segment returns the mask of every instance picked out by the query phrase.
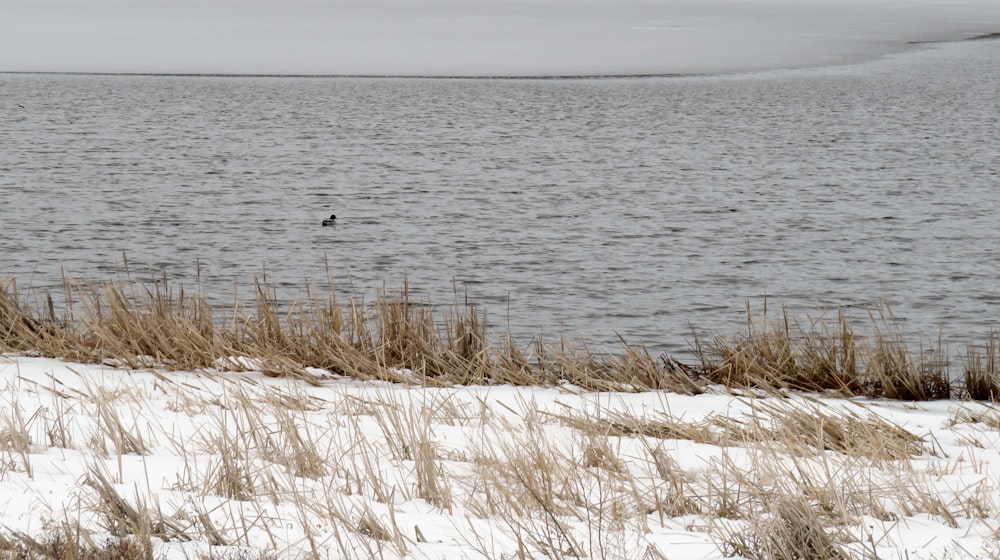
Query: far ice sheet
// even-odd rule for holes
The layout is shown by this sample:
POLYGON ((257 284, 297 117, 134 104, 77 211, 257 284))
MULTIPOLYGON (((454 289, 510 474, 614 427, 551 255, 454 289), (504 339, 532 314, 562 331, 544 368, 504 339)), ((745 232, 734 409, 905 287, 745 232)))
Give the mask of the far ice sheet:
POLYGON ((951 40, 1000 31, 1000 0, 29 0, 0 0, 0 72, 56 72, 487 76, 551 76, 715 73, 851 63, 902 50, 912 41, 951 40))

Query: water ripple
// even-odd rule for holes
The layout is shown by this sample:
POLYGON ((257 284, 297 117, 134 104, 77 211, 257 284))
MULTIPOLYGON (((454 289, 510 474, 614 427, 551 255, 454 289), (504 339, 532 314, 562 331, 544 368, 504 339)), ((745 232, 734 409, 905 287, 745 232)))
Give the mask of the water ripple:
POLYGON ((606 80, 465 80, 293 79, 0 75, 0 99, 24 100, 30 110, 6 114, 0 133, 0 223, 4 232, 2 273, 17 276, 21 289, 60 291, 63 270, 75 277, 115 278, 124 272, 123 253, 134 275, 169 275, 229 304, 235 284, 264 273, 293 298, 297 287, 333 272, 336 288, 350 295, 397 287, 405 275, 416 293, 447 305, 454 286, 491 310, 491 321, 522 338, 565 334, 599 344, 616 344, 617 335, 669 352, 684 348, 690 328, 738 328, 748 299, 758 308, 765 294, 805 313, 838 306, 856 310, 886 300, 911 332, 932 338, 942 329, 957 343, 997 325, 1000 185, 1000 105, 1000 40, 951 45, 850 68, 714 78, 606 80), (338 214, 337 227, 318 227, 329 213, 338 214))

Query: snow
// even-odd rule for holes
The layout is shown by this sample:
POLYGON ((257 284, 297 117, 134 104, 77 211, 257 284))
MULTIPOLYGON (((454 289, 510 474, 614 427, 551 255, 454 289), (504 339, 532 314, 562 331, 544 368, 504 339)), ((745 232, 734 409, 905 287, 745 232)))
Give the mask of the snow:
POLYGON ((992 0, 337 0, 0 0, 0 72, 62 72, 347 75, 543 76, 714 73, 825 65, 860 61, 908 48, 907 41, 960 39, 1000 30, 1000 3, 992 0))
POLYGON ((176 533, 172 540, 153 539, 156 558, 222 558, 264 550, 281 558, 405 557, 412 558, 517 558, 520 540, 528 555, 555 555, 544 539, 562 540, 552 532, 566 531, 589 558, 721 559, 726 526, 741 535, 762 518, 755 496, 796 495, 807 489, 816 500, 843 500, 851 514, 839 524, 842 545, 855 556, 875 548, 880 558, 997 557, 994 529, 1000 516, 1000 414, 995 407, 969 402, 908 403, 802 395, 781 397, 739 397, 720 390, 694 396, 663 393, 586 393, 567 386, 554 388, 494 386, 434 388, 352 380, 326 373, 316 385, 247 372, 130 370, 8 354, 0 357, 0 526, 5 534, 24 533, 38 538, 68 522, 105 536, 112 525, 102 513, 101 482, 138 511, 161 516, 176 533), (854 454, 830 450, 789 455, 767 437, 729 441, 722 426, 765 426, 792 410, 811 414, 885 420, 913 435, 909 457, 892 459, 878 449, 856 449, 854 454), (690 438, 627 434, 580 428, 622 418, 668 421, 702 431, 690 438), (553 517, 530 502, 532 479, 552 471, 553 517), (691 503, 672 511, 665 506, 672 484, 682 485, 691 503), (729 495, 739 515, 711 515, 729 495), (207 519, 219 538, 210 541, 207 519))

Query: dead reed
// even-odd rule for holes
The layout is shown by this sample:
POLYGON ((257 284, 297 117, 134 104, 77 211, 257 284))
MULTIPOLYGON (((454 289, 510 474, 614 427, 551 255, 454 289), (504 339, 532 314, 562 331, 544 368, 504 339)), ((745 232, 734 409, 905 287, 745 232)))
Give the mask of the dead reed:
MULTIPOLYGON (((745 331, 733 337, 716 336, 710 341, 696 340, 696 348, 701 360, 701 372, 710 381, 729 387, 775 392, 798 391, 831 393, 841 396, 859 396, 911 401, 947 399, 963 395, 955 383, 948 358, 940 340, 928 350, 912 351, 887 305, 868 311, 870 336, 861 336, 841 310, 835 322, 823 319, 811 320, 804 326, 791 318, 785 308, 777 321, 769 322, 766 306, 761 320, 756 320, 748 307, 748 323, 745 331)), ((973 388, 998 379, 989 373, 989 361, 974 357, 969 360, 973 365, 973 388)))
POLYGON ((0 560, 143 560, 153 558, 151 551, 140 541, 131 537, 108 539, 101 543, 96 543, 78 528, 66 525, 50 531, 40 539, 20 532, 9 536, 0 536, 0 560))
POLYGON ((309 302, 297 302, 283 309, 274 288, 255 282, 253 306, 235 305, 228 319, 221 321, 203 296, 192 296, 161 279, 130 286, 65 282, 73 297, 66 297, 82 308, 67 310, 62 320, 40 313, 22 301, 12 280, 0 284, 0 349, 86 362, 106 362, 133 367, 157 366, 168 369, 189 370, 238 367, 258 369, 267 375, 296 377, 316 382, 304 369, 312 367, 358 378, 433 385, 503 384, 540 385, 569 382, 587 390, 631 391, 666 390, 692 394, 701 391, 690 370, 671 359, 656 360, 643 348, 626 347, 622 356, 599 356, 589 351, 555 348, 539 341, 534 352, 523 351, 510 338, 495 344, 488 338, 486 313, 470 303, 458 301, 442 315, 432 305, 412 301, 405 281, 398 294, 380 293, 371 306, 359 299, 340 304, 334 293, 322 299, 311 292, 309 302))
POLYGON ((841 313, 837 324, 837 330, 832 332, 828 324, 822 321, 812 322, 805 330, 790 318, 786 308, 777 322, 769 322, 766 305, 762 320, 756 321, 748 306, 746 331, 732 338, 717 336, 710 342, 695 341, 704 369, 711 381, 728 386, 770 389, 817 391, 831 390, 849 394, 857 393, 859 379, 857 343, 853 330, 841 313))
POLYGON ((765 308, 758 318, 747 308, 747 328, 734 336, 694 337, 697 365, 687 365, 670 356, 653 357, 645 347, 624 343, 618 355, 598 353, 562 342, 552 345, 539 338, 528 348, 519 347, 510 337, 491 338, 485 311, 459 297, 442 312, 428 303, 412 301, 406 281, 398 293, 379 293, 371 305, 358 298, 342 303, 333 292, 324 295, 308 288, 306 300, 283 306, 275 288, 255 280, 252 306, 237 302, 221 316, 202 295, 191 295, 160 277, 144 282, 130 280, 127 285, 64 282, 69 308, 58 318, 49 298, 40 310, 24 302, 13 279, 0 282, 0 349, 87 362, 106 362, 133 367, 155 366, 175 370, 256 369, 269 376, 296 377, 314 384, 320 381, 306 368, 317 368, 351 377, 436 386, 486 384, 539 385, 569 384, 586 391, 663 391, 698 395, 711 383, 734 389, 770 392, 805 391, 917 401, 965 396, 980 400, 996 400, 1000 394, 999 335, 992 334, 982 354, 971 348, 964 367, 965 387, 955 384, 950 362, 940 343, 912 352, 887 307, 870 311, 868 329, 861 329, 841 311, 834 319, 795 320, 785 308, 774 321, 765 308))
POLYGON ((991 401, 1000 401, 1000 332, 994 330, 989 336, 982 354, 973 345, 969 346, 964 372, 965 388, 969 397, 974 400, 991 401))
POLYGON ((738 556, 753 560, 846 560, 851 557, 826 527, 830 524, 805 496, 785 495, 769 507, 765 515, 753 519, 745 529, 731 530, 726 534, 723 550, 727 556, 738 556))

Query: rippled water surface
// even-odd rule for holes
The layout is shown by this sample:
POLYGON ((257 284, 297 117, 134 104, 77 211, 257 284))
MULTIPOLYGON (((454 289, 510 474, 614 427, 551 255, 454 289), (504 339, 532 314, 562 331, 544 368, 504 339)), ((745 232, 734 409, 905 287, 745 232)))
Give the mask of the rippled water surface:
POLYGON ((289 300, 309 281, 325 282, 328 266, 340 291, 372 297, 379 288, 397 289, 406 275, 416 296, 439 304, 453 301, 452 286, 489 310, 491 323, 525 340, 541 332, 584 339, 601 348, 622 337, 672 352, 686 348, 691 325, 718 332, 740 327, 747 299, 757 308, 764 295, 803 314, 840 306, 858 310, 885 299, 910 333, 935 338, 941 330, 957 344, 997 326, 1000 307, 1000 40, 935 46, 860 66, 725 77, 595 80, 461 80, 0 75, 0 217, 3 275, 16 277, 21 292, 61 291, 62 270, 75 278, 120 279, 125 254, 132 276, 161 274, 192 287, 199 281, 212 300, 223 303, 263 270, 289 300), (338 214, 337 227, 319 227, 329 213, 338 214))

